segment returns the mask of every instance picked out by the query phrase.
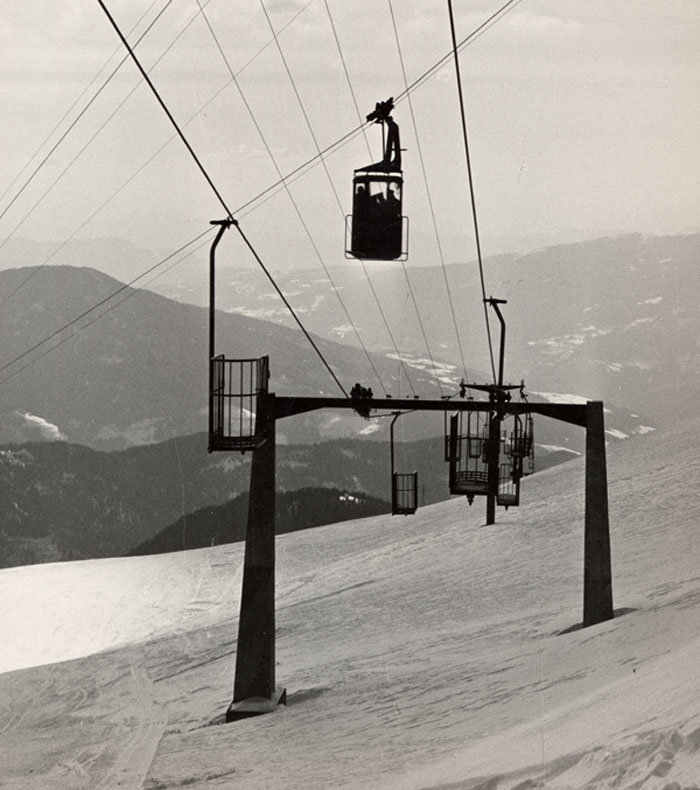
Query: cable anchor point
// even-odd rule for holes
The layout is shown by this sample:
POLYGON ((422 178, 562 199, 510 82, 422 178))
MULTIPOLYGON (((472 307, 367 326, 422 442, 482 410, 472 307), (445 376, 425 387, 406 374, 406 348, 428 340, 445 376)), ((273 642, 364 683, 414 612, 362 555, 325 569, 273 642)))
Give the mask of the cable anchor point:
POLYGON ((225 219, 219 220, 211 220, 209 225, 216 226, 221 226, 227 229, 231 227, 232 225, 237 227, 239 223, 233 216, 230 216, 225 219))

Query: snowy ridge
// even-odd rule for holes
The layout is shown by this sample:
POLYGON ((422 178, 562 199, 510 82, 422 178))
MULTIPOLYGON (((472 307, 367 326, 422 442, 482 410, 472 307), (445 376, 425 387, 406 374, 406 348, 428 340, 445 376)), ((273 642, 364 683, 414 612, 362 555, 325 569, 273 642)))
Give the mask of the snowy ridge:
POLYGON ((242 554, 240 545, 136 560, 98 561, 0 571, 3 632, 24 635, 25 662, 65 659, 68 645, 85 658, 1 674, 2 788, 110 788, 233 787, 245 790, 348 788, 378 790, 511 790, 541 787, 575 790, 684 790, 697 787, 700 774, 700 675, 697 671, 700 612, 700 549, 696 540, 700 462, 697 423, 675 433, 656 433, 608 448, 615 620, 577 631, 582 609, 583 458, 524 480, 521 508, 498 513, 498 524, 483 528, 483 509, 458 499, 419 510, 415 518, 379 517, 279 537, 278 542, 278 681, 288 689, 289 705, 273 715, 215 727, 230 701, 242 554), (114 585, 123 589, 111 602, 104 597, 114 585))

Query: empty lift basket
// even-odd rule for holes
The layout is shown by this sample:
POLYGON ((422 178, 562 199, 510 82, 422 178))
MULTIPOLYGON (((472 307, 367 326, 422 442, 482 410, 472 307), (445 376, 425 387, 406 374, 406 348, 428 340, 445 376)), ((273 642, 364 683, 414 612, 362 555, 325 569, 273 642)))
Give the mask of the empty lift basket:
POLYGON ((532 414, 527 413, 522 416, 518 415, 514 415, 514 426, 507 446, 508 454, 515 458, 523 458, 534 457, 534 440, 533 419, 532 414))
POLYGON ((488 465, 486 459, 488 428, 488 417, 482 418, 480 412, 456 412, 450 417, 449 449, 448 453, 449 471, 449 488, 451 494, 472 496, 489 494, 488 465))
POLYGON ((499 481, 496 501, 497 505, 507 507, 519 505, 520 489, 520 480, 521 476, 520 469, 522 463, 520 459, 514 459, 509 463, 501 463, 499 466, 499 481))
POLYGON ((409 473, 400 473, 394 472, 392 476, 392 515, 406 515, 415 514, 417 507, 417 472, 409 473))
POLYGON ((267 392, 268 375, 268 356, 257 359, 245 359, 241 360, 227 359, 221 355, 210 359, 209 451, 253 450, 258 443, 259 429, 257 417, 258 411, 258 396, 267 392))

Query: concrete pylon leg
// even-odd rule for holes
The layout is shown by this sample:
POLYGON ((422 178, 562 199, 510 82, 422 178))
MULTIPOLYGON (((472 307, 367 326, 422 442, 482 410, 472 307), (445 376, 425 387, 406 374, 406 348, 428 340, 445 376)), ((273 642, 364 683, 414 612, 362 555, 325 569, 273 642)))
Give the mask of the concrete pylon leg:
POLYGON ((496 505, 499 481, 500 445, 501 420, 500 413, 496 413, 490 416, 489 425, 488 454, 488 482, 489 492, 486 498, 486 525, 493 525, 496 521, 496 505))
POLYGON ((603 403, 599 401, 589 401, 586 406, 587 423, 586 431, 585 482, 584 588, 584 603, 583 624, 584 628, 613 618, 613 603, 607 479, 603 403))
POLYGON ((280 703, 285 703, 285 692, 275 687, 275 438, 274 395, 262 395, 257 406, 265 412, 257 417, 263 421, 262 440, 254 450, 251 469, 248 521, 247 525, 233 701, 225 715, 228 722, 242 718, 272 711, 280 703))

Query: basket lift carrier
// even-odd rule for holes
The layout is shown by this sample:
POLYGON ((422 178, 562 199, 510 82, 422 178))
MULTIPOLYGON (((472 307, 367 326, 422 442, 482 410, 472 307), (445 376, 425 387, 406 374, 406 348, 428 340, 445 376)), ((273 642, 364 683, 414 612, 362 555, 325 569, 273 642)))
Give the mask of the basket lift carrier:
POLYGON ((459 411, 450 416, 450 428, 447 440, 449 471, 449 492, 454 495, 466 495, 471 505, 475 495, 484 496, 490 494, 487 454, 488 449, 489 423, 488 413, 459 411))
POLYGON ((513 414, 513 426, 510 436, 506 430, 501 440, 501 460, 499 464, 499 476, 498 489, 496 501, 497 505, 507 508, 511 506, 519 506, 520 492, 520 482, 524 474, 524 463, 528 461, 528 473, 534 472, 534 444, 533 419, 529 412, 523 415, 513 414))
POLYGON ((410 515, 415 513, 417 509, 417 497, 418 481, 417 472, 407 473, 399 473, 395 471, 394 434, 394 424, 402 412, 396 412, 392 421, 390 430, 391 468, 392 490, 392 515, 410 515))
POLYGON ((222 354, 210 359, 210 367, 209 452, 238 450, 242 452, 254 449, 258 444, 261 428, 258 422, 258 396, 267 393, 269 374, 269 358, 265 356, 258 359, 226 359, 222 354))

